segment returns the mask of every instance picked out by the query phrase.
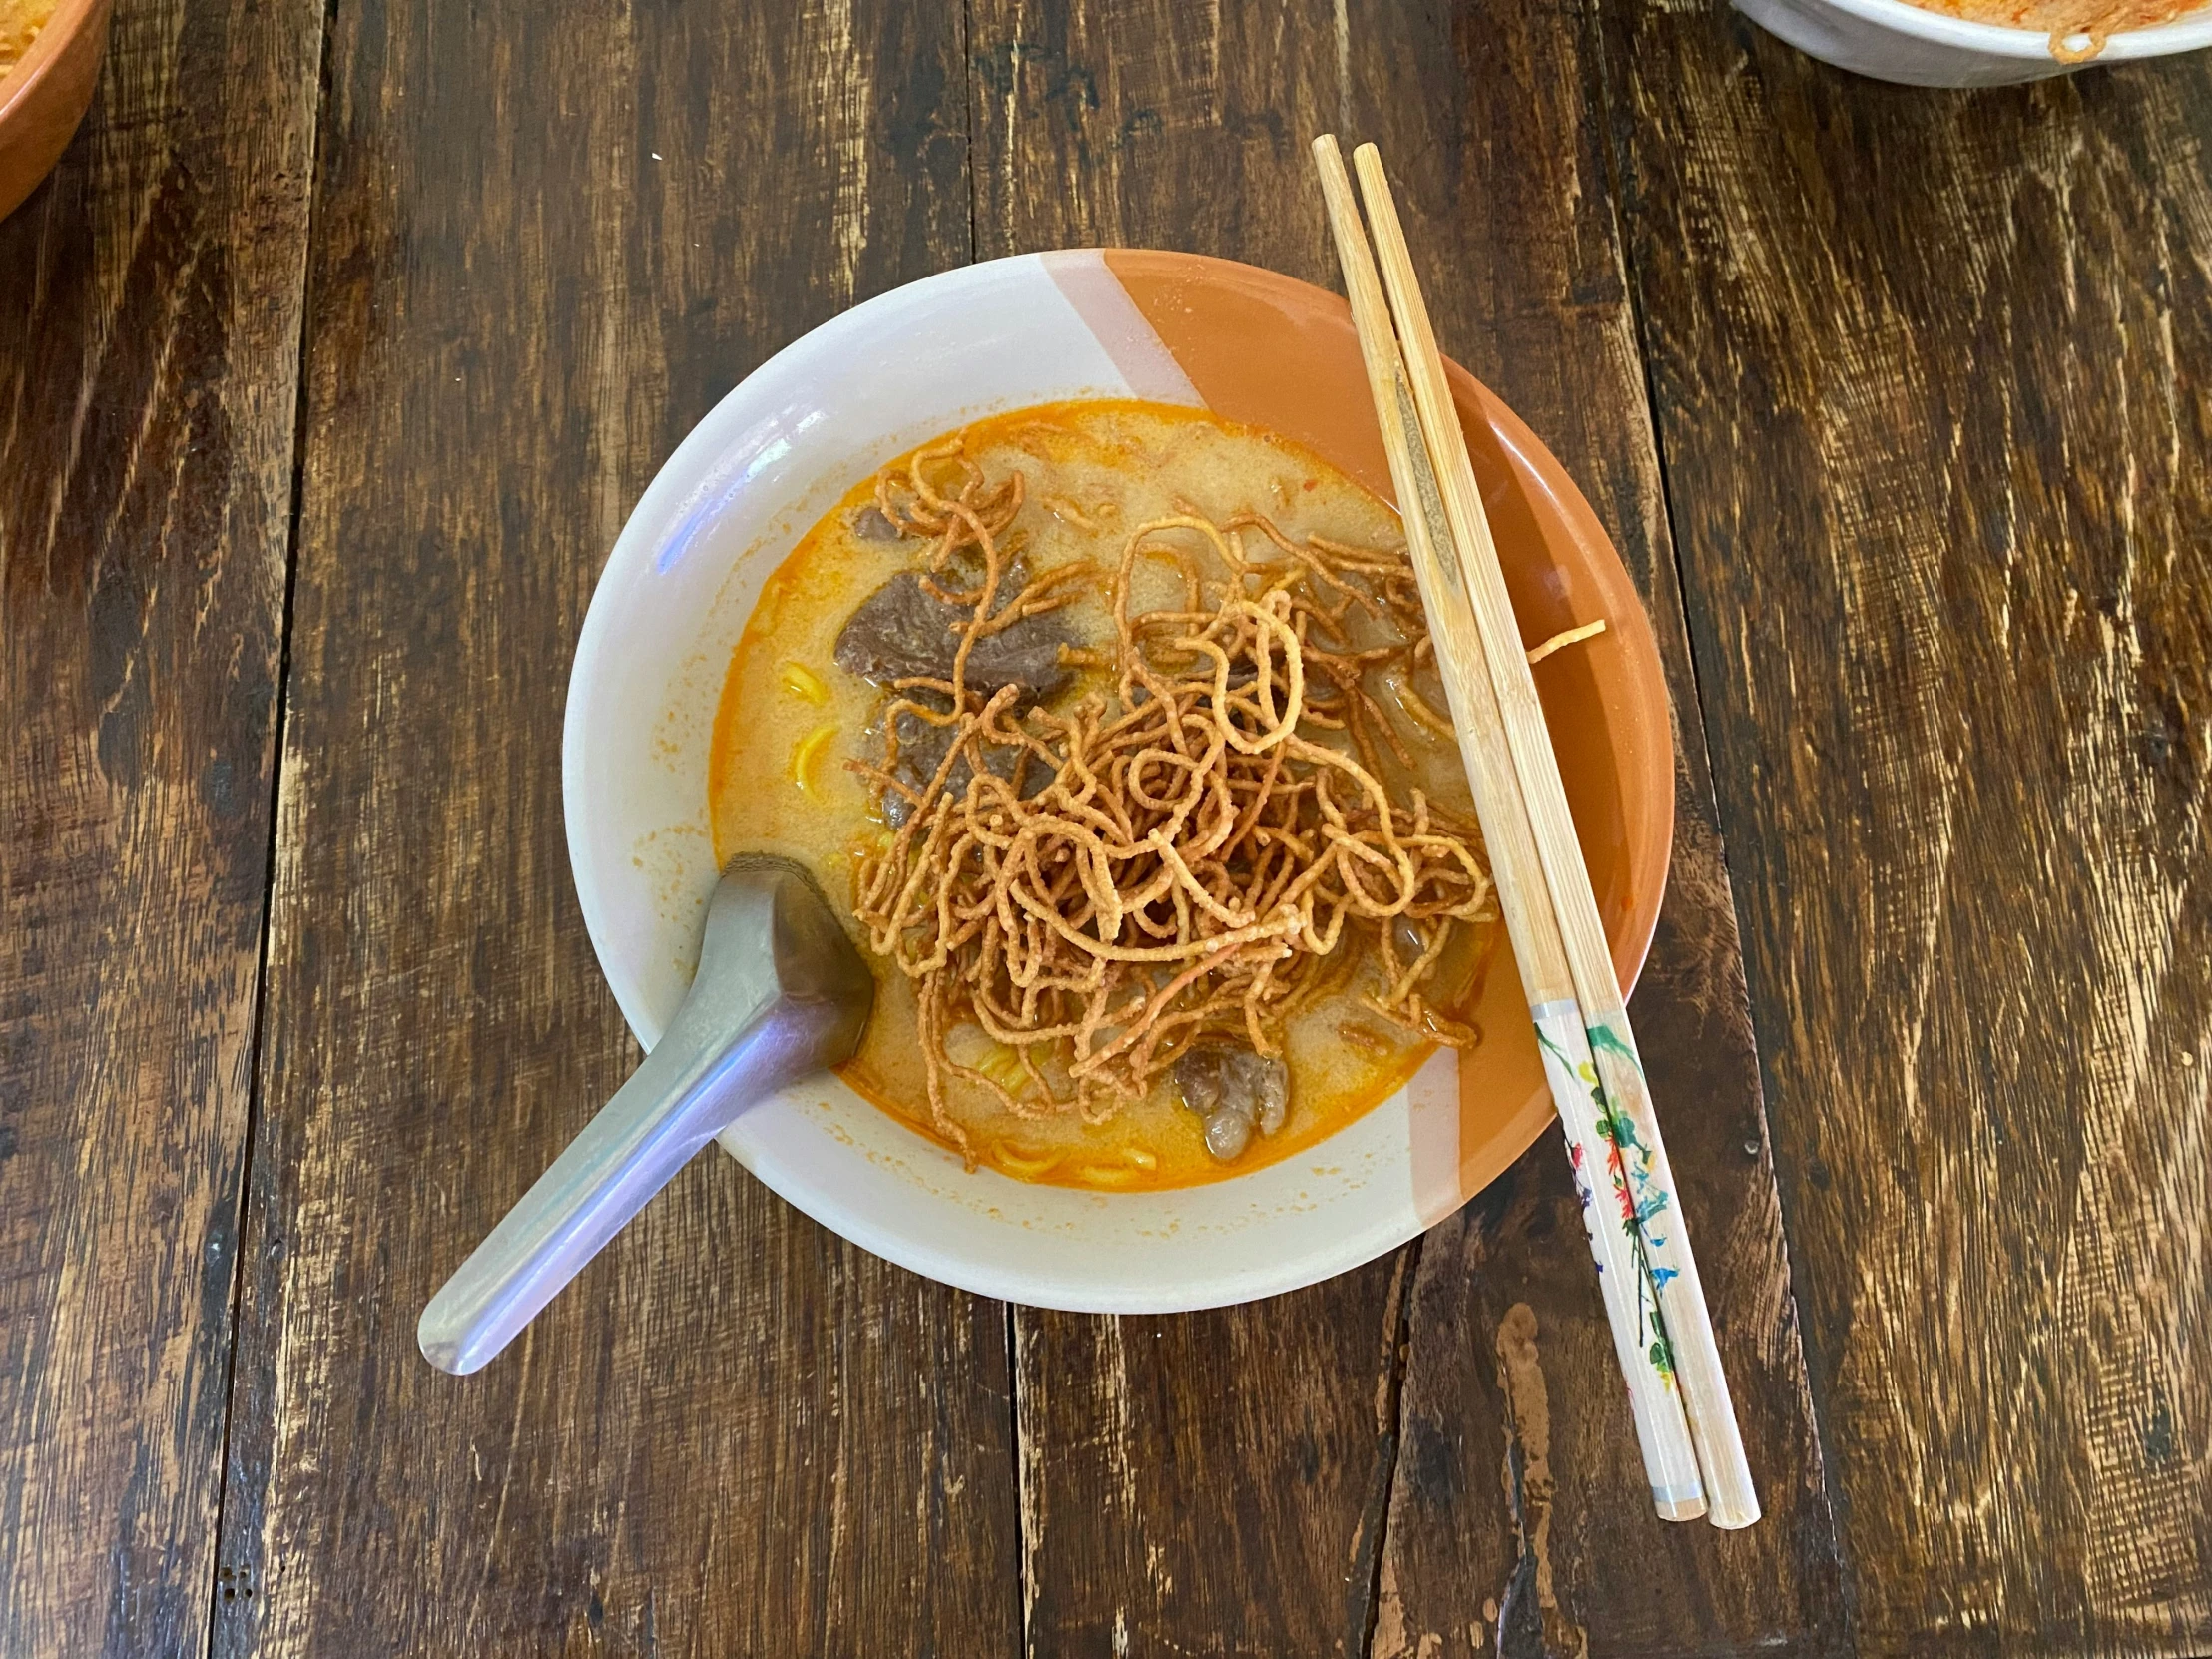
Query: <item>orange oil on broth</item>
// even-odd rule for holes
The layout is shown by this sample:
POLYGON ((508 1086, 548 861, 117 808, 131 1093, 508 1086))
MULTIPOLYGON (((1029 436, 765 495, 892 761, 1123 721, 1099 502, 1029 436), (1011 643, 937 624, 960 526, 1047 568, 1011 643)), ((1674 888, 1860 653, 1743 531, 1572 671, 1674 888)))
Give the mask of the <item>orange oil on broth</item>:
MULTIPOLYGON (((872 814, 867 783, 842 764, 862 751, 885 694, 833 662, 834 643, 854 608, 897 572, 917 567, 924 542, 865 540, 849 528, 854 513, 874 499, 871 474, 817 523, 770 578, 733 658, 717 713, 710 772, 711 817, 718 863, 742 848, 783 853, 809 865, 832 897, 850 905, 858 856, 890 834, 872 814)), ((1121 399, 1056 403, 1014 411, 967 426, 968 451, 994 484, 1014 469, 1026 473, 1027 499, 1013 527, 1033 576, 1080 557, 1112 570, 1131 529, 1192 503, 1218 522, 1246 508, 1266 514, 1294 538, 1314 534, 1365 547, 1403 545, 1395 512, 1310 451, 1280 436, 1187 408, 1121 399)), ((1206 1153, 1198 1117, 1176 1103, 1169 1083, 1097 1126, 1071 1112, 1043 1120, 1017 1118, 973 1084, 946 1078, 947 1108, 972 1139, 975 1158, 1018 1178, 1105 1191, 1155 1190, 1225 1179, 1302 1152, 1370 1110, 1406 1080, 1433 1048, 1360 1005, 1355 994, 1373 965, 1349 963, 1348 983, 1291 1021, 1284 1040, 1292 1077, 1290 1115, 1283 1129, 1225 1165, 1206 1153)), ((903 975, 870 953, 879 991, 862 1049, 839 1073, 864 1098, 933 1140, 912 990, 903 975)), ((1430 799, 1472 815, 1455 751, 1413 744, 1430 799)), ((1490 928, 1460 928, 1436 980, 1444 1006, 1460 999, 1490 928)), ((1113 627, 1103 582, 1061 614, 1085 641, 1111 644, 1113 627)), ((1170 600, 1167 575, 1141 562, 1132 584, 1137 606, 1170 600)), ((987 1063, 994 1045, 972 1028, 953 1037, 954 1054, 968 1064, 987 1063)), ((1081 674, 1054 707, 1108 687, 1106 674, 1081 674)), ((865 951, 865 936, 846 908, 845 921, 865 951)))

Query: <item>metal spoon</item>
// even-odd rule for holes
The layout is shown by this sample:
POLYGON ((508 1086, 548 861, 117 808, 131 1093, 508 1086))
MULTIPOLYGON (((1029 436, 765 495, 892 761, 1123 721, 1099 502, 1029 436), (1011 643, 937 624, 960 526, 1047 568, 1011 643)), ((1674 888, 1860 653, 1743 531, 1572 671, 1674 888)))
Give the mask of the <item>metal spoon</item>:
POLYGON ((810 874, 790 859, 742 853, 725 870, 709 905, 697 975, 682 1007, 646 1060, 432 1299, 418 1323, 418 1344, 429 1363, 456 1376, 474 1372, 490 1361, 699 1150, 755 1102, 813 1071, 842 1062, 856 1050, 872 1007, 874 978, 810 874))

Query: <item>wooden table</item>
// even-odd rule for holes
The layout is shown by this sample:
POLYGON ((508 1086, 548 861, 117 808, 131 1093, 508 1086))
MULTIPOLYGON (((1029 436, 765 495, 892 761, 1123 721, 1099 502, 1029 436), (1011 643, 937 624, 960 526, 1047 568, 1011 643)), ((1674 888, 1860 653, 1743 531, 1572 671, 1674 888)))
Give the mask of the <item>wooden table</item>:
POLYGON ((1908 91, 1830 73, 1710 5, 1047 3, 122 0, 100 102, 55 179, 0 231, 0 1640, 5 1654, 635 1654, 2141 1655, 2212 1652, 2212 64, 2202 57, 1972 95, 1908 91), (1548 1138, 1461 1215, 1386 1260, 1290 1298, 1199 1317, 1095 1320, 990 1305, 888 1268, 799 1217, 725 1159, 700 1159, 494 1369, 462 1382, 429 1371, 411 1336, 426 1295, 636 1059, 587 944, 566 869, 556 773, 565 669, 598 567, 644 483, 692 423, 766 355, 854 300, 966 260, 1085 243, 1194 248, 1336 282, 1304 140, 1325 127, 1383 144, 1449 347, 1524 414, 1582 484, 1646 592, 1676 698, 1680 839, 1659 938, 1637 998, 1770 1517, 1740 1536, 1651 1517, 1561 1160, 1548 1138))

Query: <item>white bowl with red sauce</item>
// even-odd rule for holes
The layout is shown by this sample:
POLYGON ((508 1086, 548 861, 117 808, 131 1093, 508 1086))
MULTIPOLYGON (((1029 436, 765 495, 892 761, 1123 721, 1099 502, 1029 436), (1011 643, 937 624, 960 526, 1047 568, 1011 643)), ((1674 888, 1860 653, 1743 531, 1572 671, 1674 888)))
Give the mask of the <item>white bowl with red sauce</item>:
MULTIPOLYGON (((778 353, 714 408, 663 467, 626 524, 593 596, 571 674, 563 750, 564 805, 577 894, 604 974, 638 1039, 650 1048, 685 995, 716 870, 707 779, 724 674, 767 581, 810 527, 856 482, 924 439, 983 414, 1091 395, 1198 405, 1297 440, 1388 500, 1387 476, 1345 303, 1275 273, 1187 255, 1081 251, 991 262, 928 278, 855 307, 778 353)), ((827 1073, 761 1104, 722 1137, 725 1148, 792 1204, 867 1250, 935 1279, 995 1298, 1084 1312, 1164 1312, 1234 1303, 1307 1285, 1373 1259, 1449 1214, 1518 1157, 1553 1121, 1516 977, 1501 947, 1473 1010, 1486 1036, 1463 1060, 1440 1048, 1409 1084, 1326 1139, 1278 1161, 1201 1185, 1116 1193, 1025 1181, 963 1160, 827 1073)), ((1522 625, 1531 641, 1603 615, 1606 633, 1548 662, 1538 678, 1619 971, 1632 980, 1655 925, 1672 835, 1673 756, 1664 678, 1635 589, 1586 502, 1533 435, 1467 375, 1454 381, 1522 625)))

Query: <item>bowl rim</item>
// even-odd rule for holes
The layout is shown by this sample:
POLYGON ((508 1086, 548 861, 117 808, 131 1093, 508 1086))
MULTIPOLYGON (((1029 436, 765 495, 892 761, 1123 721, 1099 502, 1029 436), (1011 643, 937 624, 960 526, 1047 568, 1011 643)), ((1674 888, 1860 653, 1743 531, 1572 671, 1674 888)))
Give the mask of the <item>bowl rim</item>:
POLYGON ((27 53, 12 68, 0 74, 0 130, 4 130, 10 117, 29 99, 51 65, 71 43, 108 10, 113 0, 60 0, 27 53))
MULTIPOLYGON (((1212 280, 1296 288, 1345 312, 1342 295, 1265 267, 1186 252, 1084 248, 968 263, 883 290, 806 330, 755 366, 677 442, 640 495, 596 580, 571 663, 561 758, 561 786, 571 872, 596 956, 629 1025, 642 1037, 640 987, 620 985, 606 966, 604 918, 609 897, 596 880, 588 810, 578 813, 585 785, 588 700, 578 694, 608 672, 611 614, 604 614, 608 576, 625 561, 644 557, 652 532, 640 529, 690 493, 681 480, 684 463, 696 446, 723 441, 707 432, 717 414, 749 384, 855 324, 858 314, 897 296, 910 305, 935 288, 960 286, 994 268, 1083 259, 1163 261, 1212 280)), ((1415 1236, 1450 1212, 1417 1216, 1411 1206, 1361 1216, 1324 1244, 1263 1265, 1253 1264, 1144 1288, 1059 1284, 1021 1267, 986 1260, 905 1226, 886 1227, 778 1167, 774 1172, 741 1153, 741 1160, 787 1202, 856 1246, 939 1282, 997 1300, 1090 1313, 1166 1313, 1234 1304, 1310 1285, 1368 1262, 1415 1236)), ((1510 407, 1461 365, 1446 361, 1460 407, 1479 406, 1517 469, 1525 469, 1558 513, 1569 538, 1595 554, 1599 581, 1621 584, 1632 606, 1658 707, 1638 717, 1657 742, 1637 745, 1629 767, 1643 773, 1658 812, 1641 833, 1655 877, 1628 912, 1615 963, 1632 986, 1654 942, 1674 841, 1678 756, 1658 634, 1624 558, 1571 475, 1510 407)), ((1538 1113, 1531 1101, 1518 1121, 1499 1126, 1484 1174, 1461 1188, 1461 1203, 1517 1161, 1554 1118, 1547 1105, 1538 1113)))
POLYGON ((1903 0, 1812 0, 1818 4, 1932 43, 2008 58, 2046 61, 2073 68, 2166 55, 2212 45, 2212 5, 2163 24, 2113 33, 2097 56, 2080 64, 2063 64, 2049 53, 2050 32, 1964 20, 1903 0))

